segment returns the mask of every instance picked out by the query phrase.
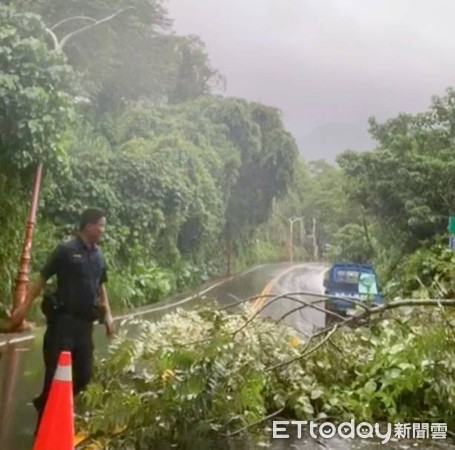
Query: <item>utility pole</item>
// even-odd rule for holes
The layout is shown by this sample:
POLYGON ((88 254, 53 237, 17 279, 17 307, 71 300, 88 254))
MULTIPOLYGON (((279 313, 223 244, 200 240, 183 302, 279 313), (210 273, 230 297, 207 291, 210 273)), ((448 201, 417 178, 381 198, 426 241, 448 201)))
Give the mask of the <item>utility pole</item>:
POLYGON ((316 262, 318 259, 318 249, 316 235, 316 218, 313 218, 313 227, 312 231, 313 247, 313 257, 316 262))
POLYGON ((293 224, 294 222, 291 218, 290 221, 290 229, 289 248, 289 258, 290 262, 293 262, 293 224))

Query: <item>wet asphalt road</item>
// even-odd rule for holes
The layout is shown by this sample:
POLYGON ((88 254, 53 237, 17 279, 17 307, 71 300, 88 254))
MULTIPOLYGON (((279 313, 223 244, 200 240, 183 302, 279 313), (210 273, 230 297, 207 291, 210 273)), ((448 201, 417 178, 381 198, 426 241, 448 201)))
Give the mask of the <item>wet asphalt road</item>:
MULTIPOLYGON (((294 328, 303 335, 308 336, 314 333, 317 329, 325 327, 325 313, 311 307, 307 307, 294 311, 297 308, 301 307, 302 303, 285 298, 279 298, 275 300, 271 297, 268 301, 264 301, 261 307, 261 314, 271 317, 276 320, 282 319, 282 322, 294 328)), ((326 266, 322 264, 312 263, 308 263, 291 267, 290 269, 284 271, 273 281, 266 288, 267 293, 276 296, 293 293, 305 292, 317 294, 323 294, 323 276, 326 266)), ((318 298, 308 295, 295 295, 290 296, 297 300, 304 301, 308 303, 314 302, 318 298)), ((323 308, 323 303, 318 306, 323 308)))
MULTIPOLYGON (((292 312, 302 304, 287 298, 274 298, 287 294, 305 292, 316 294, 323 294, 323 273, 328 268, 325 264, 315 263, 293 264, 285 263, 281 264, 268 265, 261 270, 255 271, 244 277, 239 278, 212 291, 207 295, 223 305, 228 305, 251 296, 265 295, 251 301, 254 307, 261 315, 278 320, 282 319, 283 323, 294 328, 302 334, 307 336, 311 334, 318 328, 325 327, 325 313, 309 307, 292 312)), ((318 299, 308 295, 291 295, 294 299, 310 303, 318 299)), ((320 303, 318 307, 324 307, 320 303)))

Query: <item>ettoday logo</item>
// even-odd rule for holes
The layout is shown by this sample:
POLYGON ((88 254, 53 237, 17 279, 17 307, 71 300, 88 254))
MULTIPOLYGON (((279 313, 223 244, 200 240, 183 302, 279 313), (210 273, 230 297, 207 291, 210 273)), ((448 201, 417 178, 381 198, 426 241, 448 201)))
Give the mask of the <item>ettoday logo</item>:
POLYGON ((316 423, 312 421, 273 421, 273 428, 272 430, 274 439, 290 439, 289 431, 294 435, 297 430, 297 438, 302 439, 304 431, 308 429, 309 435, 315 439, 321 438, 326 439, 330 439, 336 436, 343 439, 352 439, 356 438, 365 439, 372 439, 376 438, 380 439, 382 444, 388 443, 392 437, 399 439, 441 439, 447 439, 447 424, 443 423, 408 423, 404 424, 400 423, 393 424, 389 423, 384 424, 360 422, 357 426, 353 418, 351 421, 341 423, 338 425, 328 422, 320 423, 316 423))

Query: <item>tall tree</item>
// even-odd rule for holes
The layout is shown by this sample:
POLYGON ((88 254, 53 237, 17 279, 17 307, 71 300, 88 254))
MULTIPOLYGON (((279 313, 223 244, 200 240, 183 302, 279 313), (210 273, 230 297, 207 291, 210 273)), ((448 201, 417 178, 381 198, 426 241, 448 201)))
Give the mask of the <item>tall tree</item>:
POLYGON ((75 102, 72 70, 61 53, 48 49, 45 39, 46 34, 45 26, 37 15, 18 13, 13 6, 0 5, 0 230, 0 300, 4 301, 10 299, 20 253, 20 245, 23 241, 23 227, 26 220, 26 205, 30 204, 28 194, 32 184, 32 178, 38 163, 45 163, 48 168, 54 169, 65 155, 61 142, 62 135, 74 113, 75 102))
POLYGON ((455 210, 455 195, 452 188, 455 181, 454 143, 455 135, 455 92, 449 89, 446 96, 441 98, 435 97, 428 112, 412 116, 403 114, 380 125, 373 118, 371 122, 371 133, 378 142, 378 147, 375 151, 361 154, 348 151, 339 157, 339 163, 351 181, 352 194, 371 216, 376 218, 382 226, 383 236, 388 242, 393 243, 398 240, 404 250, 409 251, 416 248, 421 243, 446 230, 448 216, 455 210))
POLYGON ((38 16, 18 13, 11 7, 0 6, 0 21, 2 25, 0 29, 0 167, 2 171, 33 169, 38 161, 52 163, 62 154, 59 145, 60 138, 74 112, 75 100, 72 70, 61 53, 48 49, 45 40, 46 35, 45 26, 38 16))
POLYGON ((176 38, 176 57, 178 68, 175 78, 174 84, 169 93, 169 102, 173 104, 195 99, 203 95, 211 94, 213 88, 223 86, 225 81, 218 71, 214 70, 209 63, 204 44, 197 36, 187 36, 189 37, 176 38))
POLYGON ((89 29, 69 41, 64 49, 72 66, 82 75, 83 84, 98 113, 109 113, 121 111, 132 102, 141 101, 152 105, 189 100, 209 92, 212 81, 218 78, 218 72, 211 68, 202 43, 197 37, 179 37, 172 32, 172 23, 162 0, 83 0, 76 2, 40 0, 35 1, 21 0, 23 8, 32 9, 41 15, 51 31, 60 39, 84 26, 91 27, 95 21, 104 21, 101 25, 89 29), (108 21, 103 20, 108 17, 113 17, 108 21))

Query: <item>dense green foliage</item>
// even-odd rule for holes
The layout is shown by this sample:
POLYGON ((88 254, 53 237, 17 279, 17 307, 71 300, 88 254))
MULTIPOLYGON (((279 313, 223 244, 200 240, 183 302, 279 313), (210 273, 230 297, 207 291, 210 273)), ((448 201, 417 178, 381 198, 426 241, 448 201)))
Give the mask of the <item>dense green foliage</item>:
POLYGON ((51 248, 74 231, 79 213, 84 207, 96 205, 107 209, 108 231, 103 245, 111 271, 111 294, 115 309, 144 305, 211 276, 225 273, 227 260, 243 251, 247 252, 257 227, 267 222, 274 201, 285 196, 292 183, 298 154, 294 138, 284 129, 279 111, 271 107, 238 99, 216 97, 213 93, 220 80, 219 74, 211 67, 202 42, 196 37, 177 36, 172 31, 172 25, 162 1, 106 1, 69 3, 27 0, 1 7, 0 64, 5 68, 0 79, 1 94, 0 143, 1 222, 5 231, 0 238, 2 275, 0 289, 2 305, 8 305, 19 258, 34 172, 39 161, 45 167, 37 229, 33 249, 33 270, 38 269, 51 248), (110 18, 96 26, 93 21, 110 18), (84 32, 74 33, 82 27, 88 27, 84 32))
POLYGON ((127 448, 144 449, 163 440, 183 446, 188 442, 215 434, 231 432, 256 423, 269 414, 281 410, 281 416, 301 420, 324 419, 339 422, 354 418, 358 422, 444 422, 449 428, 455 425, 454 391, 455 363, 453 356, 455 322, 442 308, 390 312, 367 328, 358 329, 342 328, 332 338, 333 345, 327 343, 306 357, 273 370, 269 369, 317 346, 318 338, 307 349, 292 329, 259 319, 241 327, 252 313, 247 310, 233 315, 205 309, 168 314, 158 323, 136 322, 112 345, 109 355, 98 368, 97 380, 83 396, 90 413, 83 424, 96 441, 110 440, 110 449, 127 448))
MULTIPOLYGON (((417 115, 402 114, 381 124, 371 119, 371 131, 378 148, 368 153, 343 152, 336 165, 299 159, 295 140, 284 128, 280 112, 271 106, 216 95, 224 80, 211 65, 203 44, 197 36, 177 36, 162 0, 88 0, 78 1, 23 0, 3 2, 0 13, 0 312, 9 308, 25 229, 34 171, 41 161, 45 168, 33 253, 33 272, 40 267, 51 248, 73 232, 81 209, 95 204, 108 210, 108 228, 103 247, 110 267, 109 291, 115 311, 145 305, 231 269, 240 270, 257 263, 288 259, 292 245, 294 260, 317 258, 376 262, 390 296, 454 297, 455 255, 447 246, 446 224, 449 215, 454 213, 455 90, 433 100, 428 111, 417 115), (290 243, 290 218, 301 218, 293 226, 293 239, 290 243), (94 21, 111 18, 95 26, 94 21)), ((413 311, 388 315, 383 322, 361 330, 343 330, 331 340, 336 346, 325 346, 298 363, 267 372, 267 367, 298 354, 303 345, 291 330, 258 320, 233 337, 231 333, 242 325, 246 316, 200 311, 167 316, 160 324, 140 324, 135 337, 120 337, 99 369, 97 380, 85 397, 92 414, 88 430, 100 439, 122 430, 114 439, 114 448, 148 448, 151 441, 185 439, 242 428, 281 408, 290 417, 405 421, 443 421, 454 427, 453 322, 440 311, 413 311), (189 338, 205 341, 188 346, 189 338)))
POLYGON ((0 20, 2 24, 0 31, 0 65, 2 69, 0 75, 0 150, 0 165, 2 172, 13 171, 25 171, 38 161, 51 163, 60 155, 58 147, 62 131, 66 128, 76 99, 71 91, 72 73, 62 54, 48 49, 45 40, 45 26, 38 16, 16 14, 12 8, 0 7, 0 20))
POLYGON ((373 255, 372 238, 364 211, 360 205, 350 198, 351 192, 350 180, 340 168, 329 164, 322 160, 306 162, 301 161, 296 169, 295 178, 290 190, 284 199, 277 201, 271 217, 266 224, 259 229, 260 237, 267 242, 272 243, 279 249, 285 249, 285 260, 289 255, 289 245, 290 227, 289 218, 302 218, 302 221, 295 221, 293 227, 293 253, 296 259, 304 260, 308 258, 323 258, 327 260, 342 259, 353 261, 367 261, 372 259, 373 255))
MULTIPOLYGON (((371 133, 378 143, 376 151, 360 154, 347 152, 339 156, 339 164, 351 183, 350 197, 363 208, 369 220, 374 223, 375 258, 383 266, 386 277, 393 279, 408 256, 417 251, 405 265, 413 270, 412 278, 420 277, 429 288, 434 280, 428 276, 427 268, 434 275, 447 279, 443 272, 449 270, 444 263, 451 259, 450 252, 443 252, 436 246, 434 252, 427 249, 446 236, 448 219, 455 209, 455 199, 453 195, 453 184, 455 173, 454 158, 455 150, 453 146, 454 130, 453 124, 455 92, 449 88, 445 96, 434 98, 428 111, 413 116, 402 114, 381 124, 371 119, 371 133), (419 250, 424 245, 427 250, 419 250)), ((415 286, 408 285, 410 289, 402 289, 403 295, 410 295, 415 286)), ((444 296, 452 294, 448 286, 439 292, 444 296)), ((404 281, 396 277, 394 282, 404 281)), ((448 236, 444 243, 448 247, 448 236)))
POLYGON ((401 264, 396 268, 391 279, 389 286, 390 295, 402 297, 423 298, 429 298, 438 299, 442 298, 451 299, 455 298, 455 282, 453 275, 455 268, 455 253, 452 249, 448 248, 448 237, 444 236, 443 238, 437 239, 435 243, 431 242, 427 245, 423 246, 413 253, 405 257, 401 264))
POLYGON ((328 260, 371 261, 377 265, 388 296, 431 296, 435 298, 453 298, 453 284, 451 280, 453 252, 448 249, 449 238, 447 228, 449 216, 455 214, 455 199, 453 195, 453 184, 455 175, 454 120, 455 91, 449 88, 444 96, 433 98, 428 111, 414 115, 402 114, 379 125, 373 117, 370 121, 370 131, 378 146, 371 152, 347 151, 339 155, 336 167, 321 161, 302 164, 290 194, 276 205, 275 213, 266 225, 265 237, 272 235, 274 240, 286 243, 289 235, 288 217, 305 217, 305 232, 301 239, 298 228, 294 236, 295 249, 303 248, 305 254, 313 254, 312 219, 316 218, 316 237, 319 255, 328 260))
POLYGON ((111 20, 69 39, 64 47, 70 63, 83 76, 81 82, 93 104, 94 112, 98 114, 109 114, 119 111, 132 102, 143 101, 149 103, 177 103, 193 99, 210 92, 210 87, 218 83, 220 76, 217 71, 211 68, 202 42, 196 36, 178 36, 173 33, 172 22, 168 16, 164 0, 85 0, 76 2, 39 0, 20 0, 19 4, 22 10, 39 13, 60 42, 69 34, 80 28, 91 24, 87 17, 97 20, 101 20, 123 10, 111 20), (74 16, 79 19, 68 20, 74 16))
POLYGON ((390 280, 390 295, 407 295, 424 285, 429 292, 446 296, 452 291, 440 269, 450 255, 438 257, 430 248, 444 232, 448 215, 453 212, 453 108, 455 93, 449 89, 444 97, 434 98, 428 112, 414 115, 402 114, 381 124, 371 119, 371 133, 378 143, 377 150, 365 153, 345 152, 339 156, 337 167, 322 161, 299 161, 294 139, 283 127, 279 111, 268 106, 213 95, 224 80, 211 66, 202 42, 195 36, 177 36, 162 0, 105 1, 71 3, 21 0, 1 7, 0 86, 2 94, 0 128, 0 181, 2 185, 0 219, 5 231, 0 240, 1 296, 9 298, 17 265, 34 169, 39 161, 44 162, 45 171, 33 260, 36 269, 54 244, 74 229, 78 214, 85 206, 100 205, 108 210, 108 232, 104 246, 112 272, 113 300, 120 308, 152 302, 186 285, 226 271, 240 270, 252 264, 287 259, 290 255, 290 218, 301 217, 293 226, 293 259, 317 258, 375 261, 384 280, 390 280), (438 291, 430 287, 438 274, 438 291), (402 287, 397 278, 404 276, 402 287))

